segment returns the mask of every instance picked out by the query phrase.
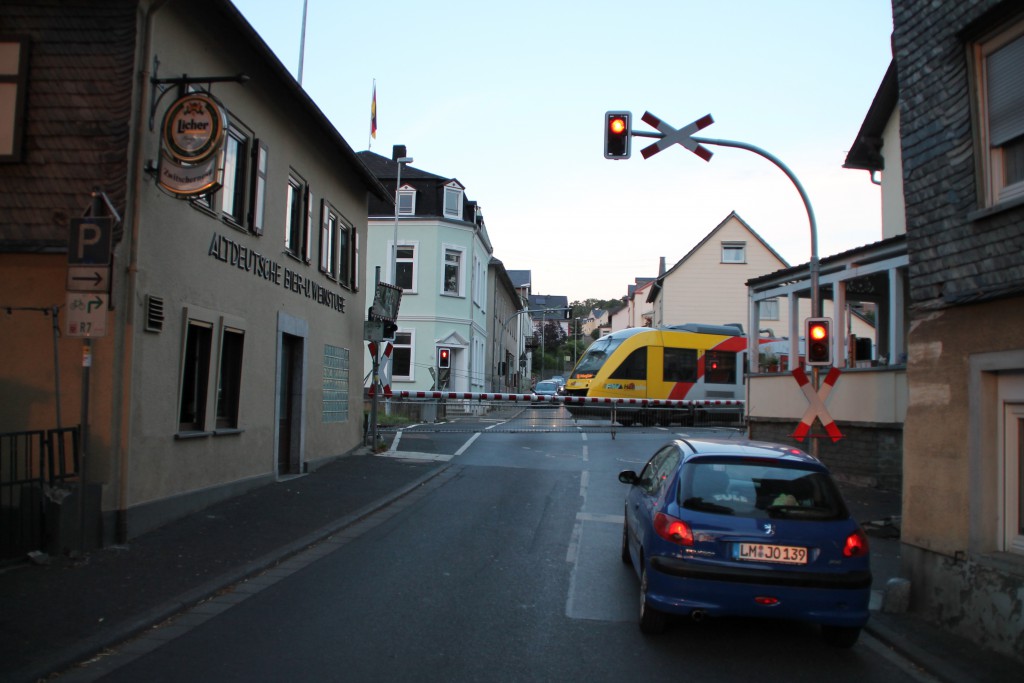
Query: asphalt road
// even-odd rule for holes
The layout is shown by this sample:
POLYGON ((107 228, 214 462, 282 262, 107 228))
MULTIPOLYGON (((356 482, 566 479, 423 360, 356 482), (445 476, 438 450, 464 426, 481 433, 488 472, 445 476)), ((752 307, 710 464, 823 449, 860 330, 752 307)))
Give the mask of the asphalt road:
POLYGON ((918 681, 922 678, 867 635, 850 651, 824 646, 813 626, 733 620, 679 623, 655 639, 641 635, 636 624, 639 582, 619 557, 624 489, 615 476, 621 469, 637 469, 670 433, 653 429, 618 434, 488 432, 435 434, 423 439, 413 433, 403 434, 395 457, 434 457, 451 461, 446 474, 433 480, 411 502, 345 534, 326 552, 288 564, 256 591, 239 587, 237 601, 210 617, 173 620, 142 639, 107 654, 126 661, 103 681, 564 681, 679 680, 820 682, 918 681))

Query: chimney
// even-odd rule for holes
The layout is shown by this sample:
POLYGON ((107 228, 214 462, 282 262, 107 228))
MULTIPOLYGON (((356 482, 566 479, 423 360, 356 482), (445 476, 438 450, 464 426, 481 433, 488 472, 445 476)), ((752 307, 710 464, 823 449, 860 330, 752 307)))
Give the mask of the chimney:
POLYGON ((659 272, 659 276, 664 275, 666 271, 666 257, 660 257, 659 272))
POLYGON ((407 156, 407 149, 405 145, 393 145, 393 155, 392 160, 395 161, 400 158, 407 156))

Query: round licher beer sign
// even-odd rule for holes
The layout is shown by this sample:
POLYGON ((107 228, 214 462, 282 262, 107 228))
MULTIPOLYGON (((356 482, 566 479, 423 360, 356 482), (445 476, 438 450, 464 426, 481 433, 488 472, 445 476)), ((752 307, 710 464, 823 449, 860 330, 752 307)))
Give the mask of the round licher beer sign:
POLYGON ((193 163, 200 162, 219 150, 223 137, 226 123, 224 114, 218 103, 206 94, 193 93, 184 96, 175 101, 168 110, 164 118, 163 135, 165 148, 172 156, 182 162, 193 163))

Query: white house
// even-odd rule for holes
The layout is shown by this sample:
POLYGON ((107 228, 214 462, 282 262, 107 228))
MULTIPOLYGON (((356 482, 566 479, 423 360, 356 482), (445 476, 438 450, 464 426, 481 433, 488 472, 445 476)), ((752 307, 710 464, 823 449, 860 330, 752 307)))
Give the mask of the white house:
MULTIPOLYGON (((721 325, 734 323, 746 326, 748 305, 746 280, 787 267, 787 262, 737 214, 733 211, 673 266, 660 274, 649 290, 647 300, 652 306, 653 326, 693 323, 721 325)), ((781 310, 777 300, 762 303, 761 319, 765 327, 776 327, 780 333, 787 328, 786 310, 781 310)))
POLYGON ((396 285, 403 289, 391 362, 391 387, 393 391, 442 389, 465 392, 486 390, 488 374, 488 269, 493 251, 479 206, 466 198, 465 188, 457 179, 433 174, 398 161, 406 157, 406 147, 398 145, 390 159, 367 150, 357 153, 369 170, 386 187, 394 192, 400 175, 397 204, 371 197, 369 208, 367 255, 367 290, 373 292, 377 280, 396 285), (441 349, 449 349, 450 368, 439 369, 438 356, 441 349))

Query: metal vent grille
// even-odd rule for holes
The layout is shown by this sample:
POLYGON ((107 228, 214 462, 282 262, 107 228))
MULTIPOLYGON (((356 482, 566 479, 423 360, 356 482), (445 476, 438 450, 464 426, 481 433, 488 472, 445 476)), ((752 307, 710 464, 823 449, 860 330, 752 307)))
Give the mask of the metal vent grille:
POLYGON ((149 332, 161 332, 163 328, 165 317, 164 310, 165 312, 164 299, 151 295, 146 295, 146 319, 145 330, 149 332))

